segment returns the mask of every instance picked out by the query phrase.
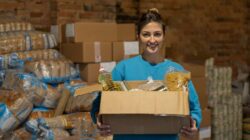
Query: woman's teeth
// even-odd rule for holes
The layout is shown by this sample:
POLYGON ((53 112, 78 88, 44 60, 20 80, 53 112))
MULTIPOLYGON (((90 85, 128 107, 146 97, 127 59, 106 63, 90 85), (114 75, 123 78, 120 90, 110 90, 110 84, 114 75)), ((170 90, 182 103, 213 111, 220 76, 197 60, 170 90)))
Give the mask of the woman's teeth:
POLYGON ((158 46, 158 43, 147 43, 147 46, 151 48, 154 48, 158 46))

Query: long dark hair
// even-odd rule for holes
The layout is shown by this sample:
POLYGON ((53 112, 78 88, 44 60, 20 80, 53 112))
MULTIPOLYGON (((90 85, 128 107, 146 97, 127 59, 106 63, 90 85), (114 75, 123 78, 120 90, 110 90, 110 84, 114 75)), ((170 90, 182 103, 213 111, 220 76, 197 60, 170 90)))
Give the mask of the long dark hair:
POLYGON ((156 8, 153 8, 149 9, 145 14, 144 12, 138 21, 137 24, 137 34, 139 35, 141 31, 144 26, 151 22, 156 22, 162 25, 163 32, 165 35, 165 28, 166 28, 161 16, 156 8))

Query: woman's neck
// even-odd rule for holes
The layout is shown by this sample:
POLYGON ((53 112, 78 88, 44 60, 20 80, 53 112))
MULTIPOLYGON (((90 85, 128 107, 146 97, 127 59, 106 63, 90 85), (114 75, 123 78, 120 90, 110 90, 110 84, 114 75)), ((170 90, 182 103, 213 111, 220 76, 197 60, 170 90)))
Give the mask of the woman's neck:
POLYGON ((146 54, 145 52, 143 53, 142 54, 142 58, 146 61, 147 61, 152 64, 156 64, 160 63, 164 61, 164 57, 163 57, 159 54, 146 54))

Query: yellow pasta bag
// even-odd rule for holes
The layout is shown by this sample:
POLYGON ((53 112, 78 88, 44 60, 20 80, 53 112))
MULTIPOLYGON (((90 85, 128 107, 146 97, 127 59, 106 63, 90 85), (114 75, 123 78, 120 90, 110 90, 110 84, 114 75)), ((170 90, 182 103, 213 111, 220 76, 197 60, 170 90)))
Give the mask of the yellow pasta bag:
POLYGON ((187 90, 187 86, 188 82, 191 78, 191 76, 190 72, 186 71, 174 71, 167 73, 165 76, 165 82, 167 89, 167 90, 172 91, 180 91, 187 90))

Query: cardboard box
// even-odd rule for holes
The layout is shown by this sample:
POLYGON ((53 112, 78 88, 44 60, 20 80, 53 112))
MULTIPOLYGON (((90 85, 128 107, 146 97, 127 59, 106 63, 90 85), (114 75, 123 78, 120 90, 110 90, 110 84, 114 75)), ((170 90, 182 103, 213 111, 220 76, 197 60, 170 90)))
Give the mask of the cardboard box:
POLYGON ((75 43, 80 42, 92 42, 96 41, 105 42, 109 42, 116 41, 117 39, 117 27, 116 23, 112 23, 94 22, 75 22, 77 23, 68 24, 64 25, 63 28, 64 33, 63 34, 63 40, 67 42, 75 43))
POLYGON ((122 42, 113 42, 112 45, 113 55, 112 60, 117 62, 127 58, 130 58, 131 57, 139 54, 139 45, 138 41, 126 41, 122 42))
POLYGON ((117 41, 132 41, 136 40, 136 31, 135 24, 134 24, 128 23, 130 24, 117 24, 117 41))
POLYGON ((211 127, 204 127, 206 128, 201 128, 197 134, 192 138, 191 139, 189 138, 183 137, 185 136, 180 135, 180 140, 211 140, 211 127))
POLYGON ((194 77, 205 77, 205 65, 202 65, 190 63, 180 63, 184 68, 185 69, 191 72, 192 79, 194 77))
POLYGON ((98 82, 98 77, 100 68, 103 67, 106 71, 111 72, 115 66, 117 64, 114 62, 103 62, 99 63, 93 63, 83 64, 79 64, 80 74, 81 78, 85 81, 89 83, 94 83, 98 82))
MULTIPOLYGON (((197 93, 198 94, 201 107, 203 109, 207 107, 208 107, 208 97, 206 85, 206 78, 204 77, 193 77, 191 79, 193 83, 197 93)), ((192 72, 191 75, 192 76, 192 72)))
POLYGON ((211 110, 207 108, 203 109, 202 110, 202 121, 200 125, 200 128, 206 127, 210 127, 211 125, 211 110))
POLYGON ((80 63, 100 62, 102 62, 112 61, 112 46, 111 42, 84 42, 82 43, 66 43, 62 44, 62 54, 67 58, 73 61, 73 62, 80 63))
MULTIPOLYGON (((183 126, 189 126, 190 124, 189 110, 188 93, 163 91, 164 92, 151 91, 136 91, 132 92, 124 91, 103 91, 101 98, 100 113, 104 122, 111 125, 111 130, 113 134, 177 134, 183 126)), ((135 85, 139 83, 134 82, 130 83, 126 82, 127 87, 132 87, 131 84, 135 85)))

